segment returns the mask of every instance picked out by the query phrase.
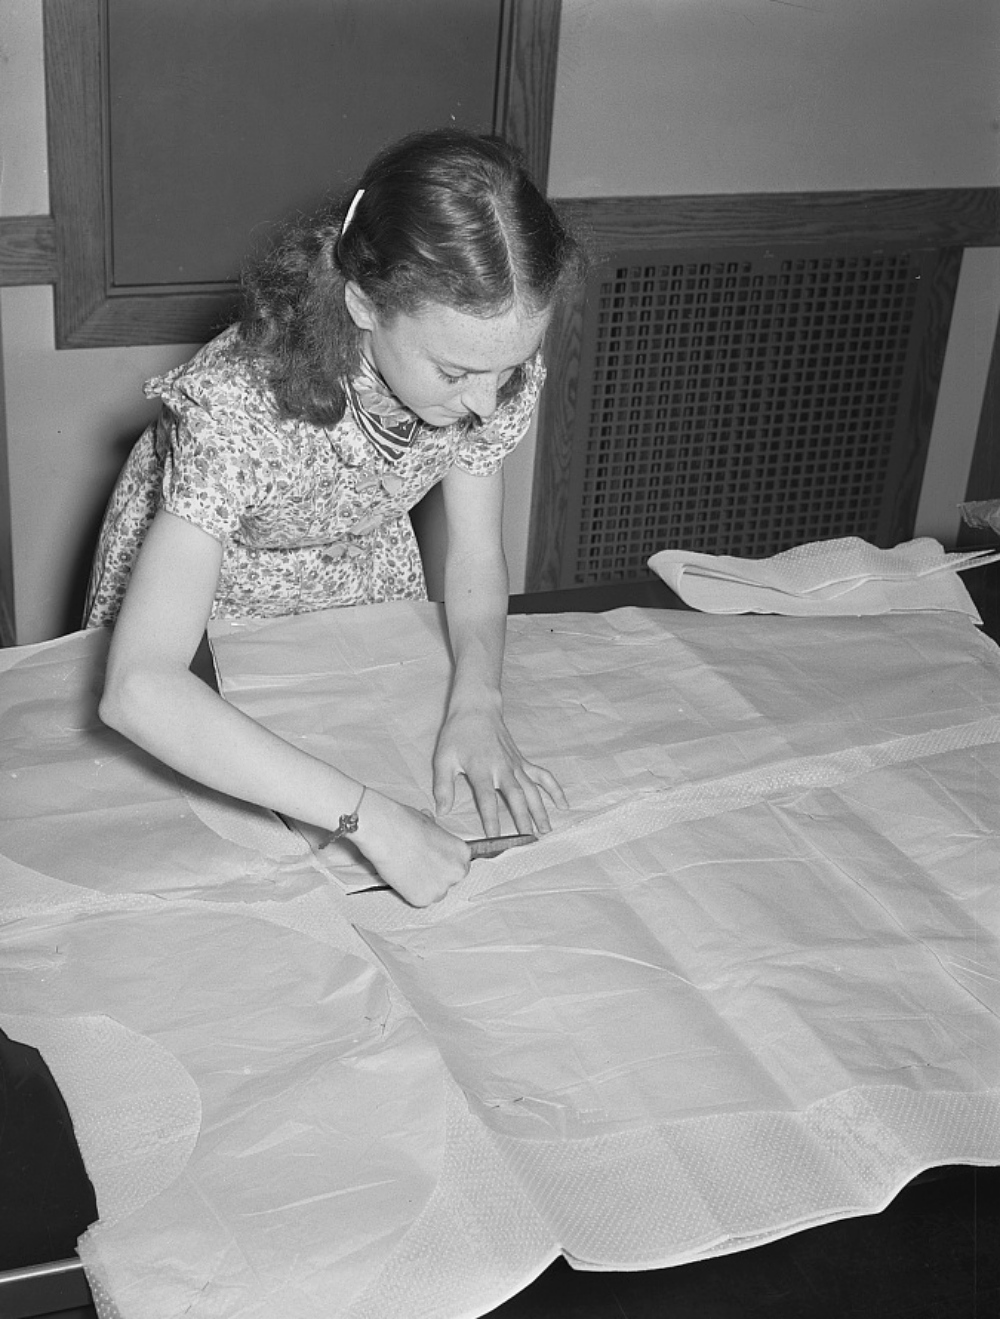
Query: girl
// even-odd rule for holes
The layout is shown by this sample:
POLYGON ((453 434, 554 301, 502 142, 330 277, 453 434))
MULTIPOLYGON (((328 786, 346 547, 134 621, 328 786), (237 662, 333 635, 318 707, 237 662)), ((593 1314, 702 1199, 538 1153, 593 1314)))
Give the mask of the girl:
POLYGON ((182 367, 146 384, 146 393, 163 401, 159 420, 141 438, 126 463, 105 516, 88 597, 86 624, 115 624, 100 714, 105 721, 178 771, 206 785, 351 838, 387 882, 416 906, 435 901, 468 872, 469 847, 426 815, 389 798, 280 739, 216 695, 188 669, 207 622, 213 616, 261 617, 402 598, 426 599, 421 561, 407 512, 437 481, 442 484, 446 528, 445 607, 455 671, 433 761, 435 809, 451 810, 458 775, 467 777, 487 835, 498 833, 501 800, 520 832, 550 829, 545 799, 565 806, 562 790, 548 771, 523 759, 504 723, 500 689, 508 578, 501 544, 502 462, 529 425, 544 376, 540 352, 555 301, 582 276, 583 255, 501 140, 448 130, 412 136, 382 152, 369 167, 350 203, 297 228, 245 279, 242 318, 182 367))

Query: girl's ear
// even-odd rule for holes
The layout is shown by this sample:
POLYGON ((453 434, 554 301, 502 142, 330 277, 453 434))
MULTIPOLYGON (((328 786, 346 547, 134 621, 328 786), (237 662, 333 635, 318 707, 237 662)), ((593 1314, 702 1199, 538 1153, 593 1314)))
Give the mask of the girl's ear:
POLYGON ((367 331, 374 329, 377 316, 374 308, 370 301, 359 286, 353 280, 345 282, 344 291, 345 304, 352 319, 359 329, 367 331))

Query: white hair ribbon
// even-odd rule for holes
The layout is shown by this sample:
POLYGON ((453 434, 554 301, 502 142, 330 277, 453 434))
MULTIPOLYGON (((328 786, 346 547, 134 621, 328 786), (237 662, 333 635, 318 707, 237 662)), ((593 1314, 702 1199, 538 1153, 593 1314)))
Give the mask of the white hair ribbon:
POLYGON ((350 204, 342 224, 341 233, 341 238, 345 234, 354 217, 358 205, 361 199, 364 195, 365 189, 359 189, 355 194, 350 204))

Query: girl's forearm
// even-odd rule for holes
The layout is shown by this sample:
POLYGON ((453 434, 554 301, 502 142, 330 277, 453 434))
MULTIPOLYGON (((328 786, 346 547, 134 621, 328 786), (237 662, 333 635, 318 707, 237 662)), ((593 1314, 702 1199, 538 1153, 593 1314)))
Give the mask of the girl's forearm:
POLYGON ((204 785, 249 802, 325 828, 336 828, 340 815, 353 811, 360 789, 356 780, 287 742, 224 700, 191 672, 172 666, 127 671, 107 686, 99 711, 104 721, 171 768, 204 785))
POLYGON ((491 700, 499 704, 506 630, 506 614, 508 599, 508 582, 505 564, 501 561, 478 567, 466 563, 449 568, 446 578, 445 604, 451 647, 455 665, 451 693, 451 705, 491 700))

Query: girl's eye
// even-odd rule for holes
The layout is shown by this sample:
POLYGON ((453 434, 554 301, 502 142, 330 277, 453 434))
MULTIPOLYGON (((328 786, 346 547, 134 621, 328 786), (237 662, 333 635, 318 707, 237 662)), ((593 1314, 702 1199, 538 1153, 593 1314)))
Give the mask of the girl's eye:
POLYGON ((439 370, 439 374, 442 379, 452 384, 457 384, 466 378, 467 374, 464 372, 457 375, 452 375, 440 369, 439 370))

